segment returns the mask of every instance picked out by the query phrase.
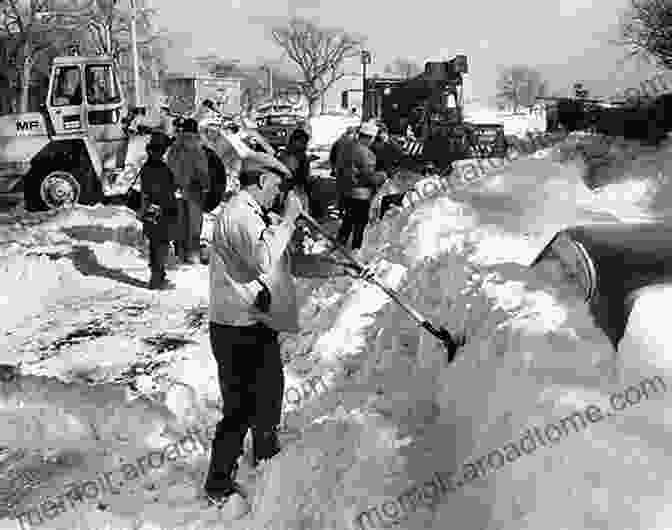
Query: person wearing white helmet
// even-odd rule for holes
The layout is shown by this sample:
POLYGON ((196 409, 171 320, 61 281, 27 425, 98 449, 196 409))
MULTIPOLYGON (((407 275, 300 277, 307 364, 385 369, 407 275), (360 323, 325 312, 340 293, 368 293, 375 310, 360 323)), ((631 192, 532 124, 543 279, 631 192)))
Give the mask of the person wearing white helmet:
POLYGON ((376 157, 369 147, 378 133, 378 128, 374 122, 364 122, 360 128, 357 141, 346 142, 338 152, 336 164, 336 176, 339 193, 342 197, 342 203, 344 211, 343 221, 337 236, 340 243, 345 246, 352 234, 352 249, 357 250, 362 247, 364 232, 369 220, 369 211, 375 190, 381 183, 381 174, 376 172, 376 157))

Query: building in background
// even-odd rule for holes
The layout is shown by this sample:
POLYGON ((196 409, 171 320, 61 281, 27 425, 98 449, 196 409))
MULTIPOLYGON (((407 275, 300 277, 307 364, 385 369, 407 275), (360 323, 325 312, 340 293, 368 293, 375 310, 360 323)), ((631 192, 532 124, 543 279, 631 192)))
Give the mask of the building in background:
POLYGON ((241 77, 208 75, 196 72, 191 74, 175 73, 167 74, 162 82, 162 91, 166 97, 171 111, 181 114, 192 114, 204 99, 209 99, 213 101, 217 110, 226 115, 238 115, 241 110, 241 77))

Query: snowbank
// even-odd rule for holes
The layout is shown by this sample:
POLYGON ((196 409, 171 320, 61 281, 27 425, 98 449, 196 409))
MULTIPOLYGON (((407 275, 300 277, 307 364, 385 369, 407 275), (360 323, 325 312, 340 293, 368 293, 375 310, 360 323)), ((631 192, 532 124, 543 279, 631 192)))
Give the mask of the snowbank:
MULTIPOLYGON (((44 221, 39 224, 16 224, 5 233, 7 243, 0 252, 0 282, 5 286, 0 301, 3 317, 1 325, 2 331, 10 330, 30 315, 38 313, 44 305, 56 301, 77 291, 86 292, 95 286, 95 278, 86 278, 87 271, 99 261, 105 263, 104 255, 97 261, 93 247, 104 254, 106 249, 115 248, 122 254, 129 253, 122 248, 136 247, 142 248, 144 244, 141 225, 129 209, 117 207, 91 207, 79 206, 72 210, 55 214, 42 214, 44 221)), ((120 268, 128 261, 118 260, 120 268)))
POLYGON ((498 123, 504 125, 504 130, 506 135, 515 135, 519 137, 524 138, 527 132, 541 132, 546 131, 546 117, 545 112, 532 112, 526 111, 518 113, 513 113, 499 112, 493 109, 474 107, 467 107, 464 112, 466 121, 473 123, 498 123))
MULTIPOLYGON (((592 404, 609 411, 609 393, 637 387, 643 376, 666 373, 665 334, 659 342, 647 341, 644 330, 649 322, 662 330, 668 291, 655 289, 641 297, 618 353, 595 325, 572 281, 552 262, 530 270, 527 265, 557 229, 581 221, 590 221, 615 208, 604 196, 586 191, 580 163, 557 160, 556 150, 541 157, 515 161, 509 169, 473 187, 430 199, 374 226, 367 232, 363 259, 379 267, 380 276, 431 321, 468 337, 454 364, 447 366, 443 347, 376 289, 345 278, 300 282, 302 334, 282 339, 290 385, 309 374, 324 374, 330 390, 307 399, 285 422, 300 430, 299 438, 255 474, 241 466, 242 480, 253 488, 254 513, 247 519, 225 526, 237 529, 304 530, 375 528, 398 521, 398 529, 446 529, 457 525, 488 530, 531 528, 668 528, 666 483, 671 479, 666 398, 662 391, 598 422, 502 464, 496 451, 534 427, 542 428, 592 404), (427 483, 438 472, 455 471, 462 484, 426 503, 415 497, 413 510, 401 495, 415 484, 427 483), (476 468, 482 478, 467 477, 466 469, 476 468)), ((72 441, 89 440, 95 430, 111 445, 104 454, 86 452, 85 464, 61 470, 61 476, 72 477, 74 467, 93 473, 119 465, 120 455, 131 457, 133 444, 144 445, 145 452, 166 445, 166 425, 177 431, 195 417, 211 423, 215 416, 216 382, 204 335, 194 334, 194 343, 177 352, 165 368, 149 370, 143 390, 153 398, 126 406, 129 396, 112 393, 112 386, 97 396, 83 384, 77 401, 72 386, 28 376, 24 390, 3 382, 4 408, 18 410, 15 395, 40 410, 49 402, 59 409, 49 442, 70 424, 72 441), (90 402, 92 422, 72 414, 90 402), (156 389, 155 371, 166 377, 164 386, 156 389), (139 431, 124 448, 123 433, 139 431)), ((216 524, 192 502, 208 462, 203 452, 154 471, 144 488, 126 485, 120 495, 105 494, 98 505, 90 503, 44 524, 44 528, 207 528, 216 524)), ((147 320, 148 329, 179 329, 186 293, 162 297, 160 307, 127 319, 147 320)), ((113 369, 82 347, 70 362, 84 369, 113 369)), ((199 297, 207 276, 196 270, 179 275, 195 292, 191 301, 199 297)), ((58 487, 53 484, 39 488, 23 505, 30 505, 58 487)), ((136 343, 125 344, 118 362, 127 362, 136 343)))
MULTIPOLYGON (((265 478, 258 513, 270 515, 254 522, 272 529, 309 528, 376 528, 395 522, 398 528, 446 528, 456 523, 482 528, 601 528, 665 528, 665 484, 670 477, 669 456, 659 449, 665 421, 664 392, 611 417, 521 457, 496 471, 492 468, 493 452, 537 425, 542 428, 592 404, 608 412, 610 393, 639 388, 644 371, 640 367, 625 369, 620 357, 637 358, 638 351, 624 339, 618 355, 592 320, 577 288, 552 262, 530 271, 526 266, 551 234, 538 213, 552 211, 559 225, 590 217, 591 211, 571 206, 582 182, 579 167, 559 165, 540 178, 538 167, 553 168, 547 159, 515 163, 508 177, 537 176, 520 188, 502 179, 491 182, 491 193, 499 188, 500 209, 485 215, 495 202, 468 204, 466 197, 439 197, 377 225, 367 236, 366 258, 374 255, 409 266, 404 294, 424 315, 454 331, 465 331, 469 340, 454 365, 446 366, 444 352, 438 342, 409 322, 407 315, 393 304, 384 307, 366 334, 366 353, 353 380, 340 386, 343 408, 334 407, 319 424, 305 432, 301 444, 274 461, 265 478), (427 483, 438 470, 463 475, 468 462, 489 466, 485 477, 460 486, 427 509, 415 498, 416 510, 405 509, 400 496, 414 484, 427 483), (517 220, 520 208, 538 202, 537 225, 500 224, 507 214, 517 220), (526 205, 524 187, 542 189, 526 205), (642 512, 638 503, 621 501, 638 497, 650 510, 642 512)), ((663 362, 662 344, 646 365, 663 362)), ((640 306, 657 307, 652 294, 640 306)), ((488 197, 488 193, 474 193, 471 199, 488 197)))
POLYGON ((345 131, 348 127, 359 125, 361 121, 360 117, 352 116, 319 115, 310 119, 310 124, 312 132, 309 148, 315 150, 329 148, 345 131))

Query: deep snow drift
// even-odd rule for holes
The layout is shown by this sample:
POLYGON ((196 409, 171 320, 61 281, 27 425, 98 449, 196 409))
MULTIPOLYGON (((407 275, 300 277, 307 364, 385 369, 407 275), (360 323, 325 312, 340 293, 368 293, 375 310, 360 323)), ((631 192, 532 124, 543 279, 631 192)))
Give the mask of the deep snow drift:
MULTIPOLYGON (((535 426, 542 428, 592 404, 610 411, 609 394, 639 385, 643 376, 660 376, 667 382, 665 307, 670 304, 664 291, 641 298, 617 353, 594 324, 573 283, 552 262, 530 271, 526 266, 557 230, 576 223, 660 215, 669 183, 650 168, 665 168, 667 152, 640 151, 627 165, 615 154, 602 164, 602 178, 611 171, 617 181, 593 195, 582 183, 583 164, 570 160, 574 139, 557 148, 518 162, 482 183, 431 199, 373 226, 367 234, 364 258, 377 265, 388 286, 398 287, 425 316, 453 331, 465 331, 468 339, 454 364, 446 367, 443 349, 375 288, 349 279, 299 280, 302 334, 283 338, 289 387, 317 374, 330 387, 287 406, 286 450, 257 473, 242 466, 243 481, 255 491, 251 518, 229 525, 199 511, 192 501, 208 461, 200 450, 148 472, 145 478, 127 482, 52 519, 45 516, 42 527, 96 529, 223 528, 290 530, 352 529, 360 512, 371 510, 361 521, 366 528, 400 519, 397 528, 561 529, 572 528, 669 528, 665 487, 671 477, 665 391, 654 393, 610 417, 494 469, 492 453, 535 426), (398 499, 410 486, 430 481, 436 472, 455 472, 466 484, 408 510, 398 499), (464 463, 483 461, 488 476, 467 482, 464 463)), ((173 293, 150 293, 138 285, 147 275, 137 223, 130 213, 118 208, 82 209, 31 227, 9 226, 5 236, 1 282, 9 286, 1 330, 8 347, 2 363, 22 362, 23 375, 0 383, 3 411, 9 429, 3 430, 2 495, 24 510, 62 491, 65 482, 93 479, 183 437, 188 426, 216 422, 217 386, 202 318, 207 296, 207 269, 197 268, 171 272, 179 287, 173 293)), ((0 528, 17 528, 17 520, 4 519, 0 528)))

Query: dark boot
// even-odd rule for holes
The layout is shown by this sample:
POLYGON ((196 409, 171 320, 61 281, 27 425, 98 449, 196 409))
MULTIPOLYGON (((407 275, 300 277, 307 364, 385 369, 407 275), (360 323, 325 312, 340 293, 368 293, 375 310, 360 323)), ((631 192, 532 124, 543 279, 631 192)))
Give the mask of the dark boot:
POLYGON ((281 449, 276 430, 263 433, 253 430, 253 444, 254 464, 255 468, 262 460, 270 459, 281 452, 281 449))
POLYGON ((213 440, 208 473, 204 485, 204 490, 209 497, 218 498, 224 498, 240 490, 235 481, 235 476, 238 468, 237 457, 232 463, 225 453, 227 447, 221 441, 213 440))
POLYGON ((166 277, 164 272, 164 276, 152 274, 149 283, 149 288, 153 290, 169 290, 174 288, 175 284, 169 281, 166 277))

